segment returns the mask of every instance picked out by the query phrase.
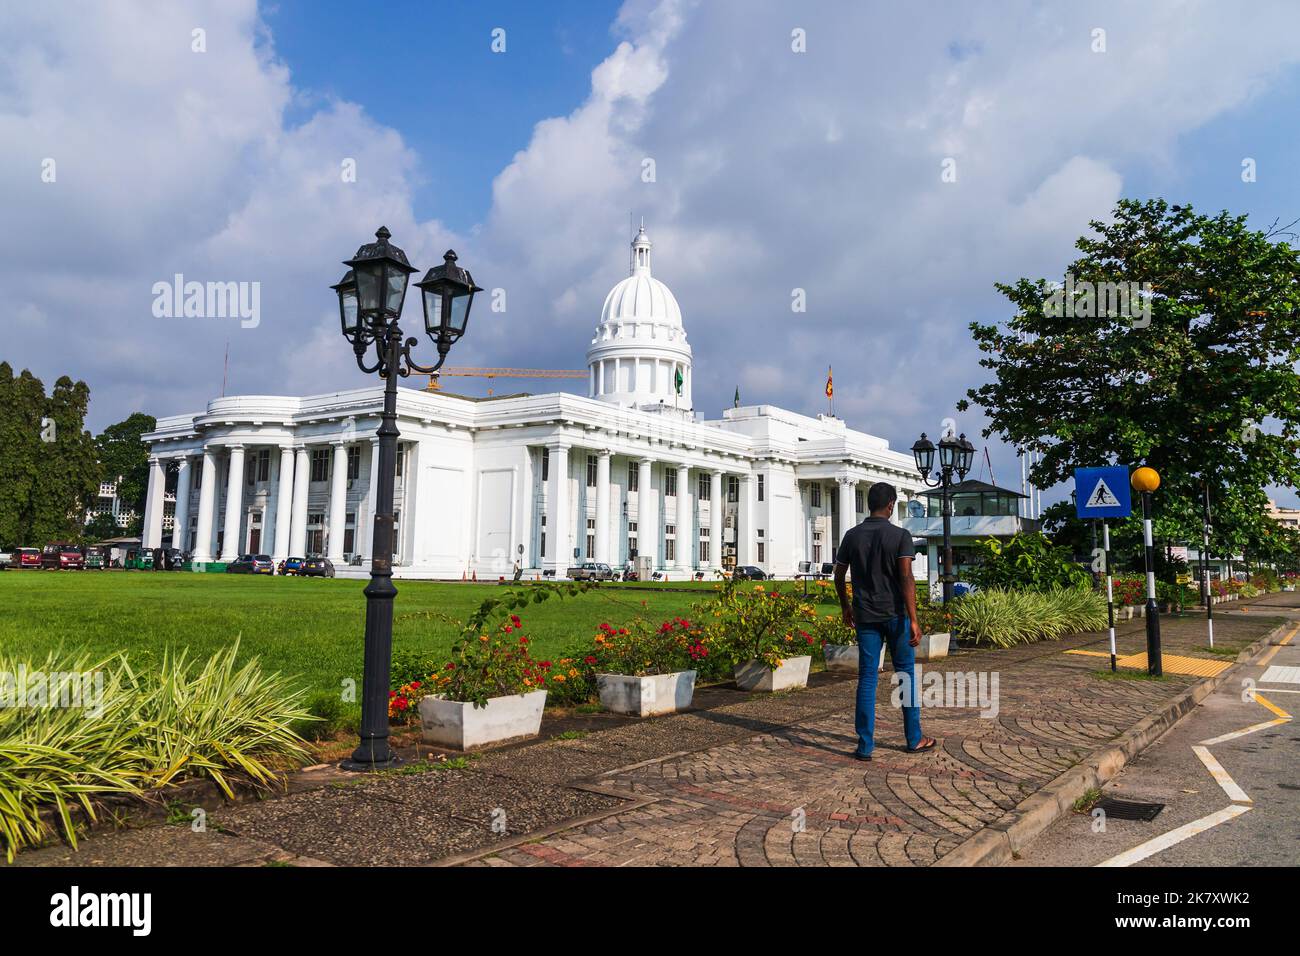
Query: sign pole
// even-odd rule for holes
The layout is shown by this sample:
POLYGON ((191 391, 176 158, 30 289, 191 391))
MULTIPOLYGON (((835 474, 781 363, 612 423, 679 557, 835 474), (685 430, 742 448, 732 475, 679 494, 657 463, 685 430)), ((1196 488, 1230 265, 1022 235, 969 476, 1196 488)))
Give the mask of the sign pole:
POLYGON ((1116 639, 1113 596, 1113 581, 1110 563, 1110 544, 1108 522, 1103 519, 1102 523, 1103 537, 1103 548, 1106 578, 1106 592, 1111 672, 1117 671, 1116 639))
POLYGON ((1208 553, 1210 544, 1211 516, 1208 482, 1204 489, 1204 514, 1202 552, 1202 575, 1207 621, 1208 640, 1210 649, 1214 648, 1213 612, 1212 614, 1213 598, 1210 589, 1208 574, 1208 553))
POLYGON ((1151 502, 1151 491, 1141 490, 1143 520, 1145 569, 1147 582, 1147 598, 1145 610, 1146 624, 1148 675, 1162 676, 1159 612, 1156 597, 1156 589, 1154 565, 1154 549, 1152 533, 1151 502))

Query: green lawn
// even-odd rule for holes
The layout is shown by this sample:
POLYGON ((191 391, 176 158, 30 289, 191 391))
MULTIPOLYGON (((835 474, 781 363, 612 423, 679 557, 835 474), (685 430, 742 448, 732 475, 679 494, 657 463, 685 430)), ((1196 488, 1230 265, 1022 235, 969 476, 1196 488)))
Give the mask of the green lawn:
MULTIPOLYGON (((53 647, 102 655, 123 650, 144 663, 168 649, 187 648, 203 659, 240 637, 243 656, 260 655, 266 667, 299 677, 310 691, 337 691, 343 678, 361 679, 364 610, 363 581, 256 577, 242 575, 136 572, 8 572, 0 573, 0 650, 39 660, 53 647)), ((606 584, 571 598, 554 598, 521 612, 536 654, 551 655, 591 636, 599 622, 619 623, 642 613, 656 621, 688 611, 692 602, 706 597, 713 584, 630 587, 606 584), (670 589, 689 587, 688 593, 670 589)), ((504 592, 500 585, 397 581, 394 653, 427 652, 436 656, 450 648, 456 628, 441 617, 465 618, 486 597, 504 592)))

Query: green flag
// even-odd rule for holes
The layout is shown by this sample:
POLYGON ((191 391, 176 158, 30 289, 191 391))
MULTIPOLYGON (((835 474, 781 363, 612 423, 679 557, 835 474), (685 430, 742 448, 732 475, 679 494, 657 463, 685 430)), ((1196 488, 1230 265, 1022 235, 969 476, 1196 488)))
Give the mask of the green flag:
POLYGON ((684 379, 680 368, 675 371, 675 391, 679 396, 681 393, 684 379))
POLYGON ((737 385, 733 399, 733 407, 739 408, 740 404, 740 398, 738 386, 737 385))

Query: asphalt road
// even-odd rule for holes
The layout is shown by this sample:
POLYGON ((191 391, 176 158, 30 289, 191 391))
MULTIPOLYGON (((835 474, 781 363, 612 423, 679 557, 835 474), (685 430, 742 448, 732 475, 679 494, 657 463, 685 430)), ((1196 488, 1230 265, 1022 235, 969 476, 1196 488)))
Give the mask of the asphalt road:
POLYGON ((1289 617, 1293 622, 1265 649, 1105 786, 1103 796, 1166 804, 1150 823, 1074 813, 1057 822, 1022 852, 1015 865, 1048 866, 1293 866, 1300 863, 1300 720, 1282 720, 1282 715, 1300 715, 1300 592, 1270 596, 1246 612, 1289 617), (1275 724, 1224 740, 1217 739, 1274 720, 1275 724), (1217 764, 1226 775, 1217 780, 1208 764, 1217 764))

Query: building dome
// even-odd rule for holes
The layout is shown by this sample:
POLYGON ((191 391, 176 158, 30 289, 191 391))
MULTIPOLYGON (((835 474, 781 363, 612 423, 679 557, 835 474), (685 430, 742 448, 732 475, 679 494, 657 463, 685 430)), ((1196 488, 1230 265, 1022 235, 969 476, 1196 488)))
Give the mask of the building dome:
POLYGON ((615 285, 605 299, 599 323, 587 355, 590 372, 589 396, 624 405, 644 406, 661 404, 684 409, 691 409, 691 348, 687 341, 679 305, 669 287, 652 276, 650 262, 651 243, 642 225, 631 245, 630 275, 615 285))

